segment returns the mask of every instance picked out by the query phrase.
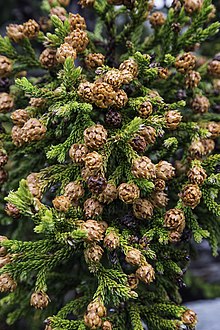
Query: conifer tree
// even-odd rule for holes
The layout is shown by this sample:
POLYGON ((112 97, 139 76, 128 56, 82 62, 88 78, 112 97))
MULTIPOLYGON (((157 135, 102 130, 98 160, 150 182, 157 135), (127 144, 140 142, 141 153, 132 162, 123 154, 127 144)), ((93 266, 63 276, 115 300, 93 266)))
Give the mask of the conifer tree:
POLYGON ((200 243, 204 237, 209 240, 213 255, 217 254, 220 238, 219 169, 220 157, 215 148, 220 134, 219 111, 220 89, 220 54, 208 59, 199 54, 200 45, 205 41, 208 46, 210 38, 218 32, 220 24, 215 19, 215 8, 210 0, 174 0, 170 8, 162 12, 155 10, 152 0, 80 0, 79 4, 94 15, 94 29, 88 31, 85 19, 77 13, 67 13, 68 0, 44 0, 42 4, 44 15, 37 23, 33 18, 22 24, 10 24, 6 30, 6 36, 0 38, 0 116, 1 124, 0 179, 2 195, 0 250, 0 317, 11 326, 23 317, 30 329, 62 330, 84 330, 88 329, 117 330, 159 330, 194 329, 197 322, 197 314, 182 305, 179 289, 190 259, 192 242, 200 243))

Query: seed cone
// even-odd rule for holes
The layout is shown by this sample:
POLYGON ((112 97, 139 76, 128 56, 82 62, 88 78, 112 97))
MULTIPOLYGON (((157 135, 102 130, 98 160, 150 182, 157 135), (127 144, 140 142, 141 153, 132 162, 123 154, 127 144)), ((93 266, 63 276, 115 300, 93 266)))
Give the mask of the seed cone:
POLYGON ((34 292, 31 296, 30 304, 37 309, 43 309, 47 307, 49 302, 49 298, 47 294, 43 292, 34 292))
POLYGON ((137 269, 136 274, 137 278, 138 278, 142 281, 147 284, 149 284, 154 280, 155 276, 154 270, 152 266, 150 264, 146 264, 137 269))

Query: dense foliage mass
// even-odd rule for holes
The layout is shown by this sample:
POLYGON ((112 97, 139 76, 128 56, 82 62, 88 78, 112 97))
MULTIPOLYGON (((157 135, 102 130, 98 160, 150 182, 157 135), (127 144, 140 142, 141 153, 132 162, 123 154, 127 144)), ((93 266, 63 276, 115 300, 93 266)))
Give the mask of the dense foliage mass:
POLYGON ((5 237, 0 235, 0 316, 10 325, 24 317, 30 329, 41 329, 44 321, 47 330, 77 330, 94 329, 111 330, 142 329, 157 330, 192 329, 196 326, 197 318, 194 312, 181 305, 179 290, 191 256, 191 241, 200 243, 204 237, 209 240, 212 251, 216 256, 220 239, 219 168, 220 156, 216 151, 216 143, 220 134, 219 111, 220 89, 220 53, 210 59, 199 55, 200 44, 217 33, 220 25, 215 19, 215 9, 210 0, 174 0, 170 8, 164 12, 156 11, 151 0, 79 0, 81 7, 89 7, 94 16, 93 29, 88 32, 85 19, 78 14, 67 12, 68 0, 44 0, 41 6, 46 15, 37 22, 32 19, 22 24, 10 24, 6 29, 7 37, 0 37, 0 118, 1 122, 0 181, 2 188, 2 209, 1 222, 5 237))

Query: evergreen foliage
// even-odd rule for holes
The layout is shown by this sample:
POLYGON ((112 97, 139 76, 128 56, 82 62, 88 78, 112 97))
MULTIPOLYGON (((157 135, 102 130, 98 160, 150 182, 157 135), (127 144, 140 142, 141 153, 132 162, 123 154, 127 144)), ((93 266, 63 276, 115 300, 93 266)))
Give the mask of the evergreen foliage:
POLYGON ((38 23, 32 19, 22 25, 9 25, 6 36, 0 38, 0 146, 1 220, 4 236, 0 236, 0 317, 11 326, 24 317, 30 329, 40 329, 45 321, 46 330, 78 330, 95 329, 110 330, 141 329, 157 330, 194 329, 197 322, 196 313, 181 305, 180 287, 192 253, 191 242, 201 243, 204 238, 209 241, 213 255, 217 255, 220 239, 220 205, 219 201, 220 179, 219 169, 220 159, 217 149, 220 132, 219 102, 220 98, 220 55, 216 54, 213 58, 206 58, 199 53, 199 45, 206 40, 208 46, 211 38, 219 31, 220 23, 216 21, 211 0, 174 0, 170 8, 163 12, 155 11, 152 0, 80 0, 82 7, 89 6, 94 15, 94 29, 87 32, 85 21, 79 14, 68 13, 65 8, 70 2, 63 0, 43 0, 42 7, 45 17, 38 23))

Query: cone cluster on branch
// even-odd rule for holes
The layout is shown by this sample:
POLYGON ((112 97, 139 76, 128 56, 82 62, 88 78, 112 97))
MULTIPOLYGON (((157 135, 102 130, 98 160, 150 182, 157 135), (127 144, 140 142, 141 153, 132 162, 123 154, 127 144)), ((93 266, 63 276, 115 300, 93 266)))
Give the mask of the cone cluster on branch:
POLYGON ((171 7, 158 11, 153 8, 153 1, 115 0, 79 0, 78 4, 94 19, 91 25, 78 13, 68 13, 69 0, 45 0, 42 6, 48 14, 37 21, 31 19, 21 24, 11 24, 6 28, 7 38, 0 38, 0 183, 5 204, 0 211, 4 209, 3 224, 9 224, 5 236, 0 236, 0 292, 11 294, 0 299, 1 315, 11 322, 24 313, 28 304, 38 310, 34 317, 28 314, 28 319, 36 329, 45 312, 54 314, 45 321, 46 329, 91 329, 114 330, 141 329, 144 322, 149 330, 186 328, 193 330, 197 321, 196 313, 180 305, 179 286, 191 254, 189 240, 200 241, 203 237, 208 238, 215 254, 219 240, 219 170, 220 158, 218 154, 220 131, 219 117, 220 73, 220 53, 208 58, 208 46, 204 55, 201 42, 218 32, 220 25, 213 21, 214 7, 202 0, 174 0, 171 7))

